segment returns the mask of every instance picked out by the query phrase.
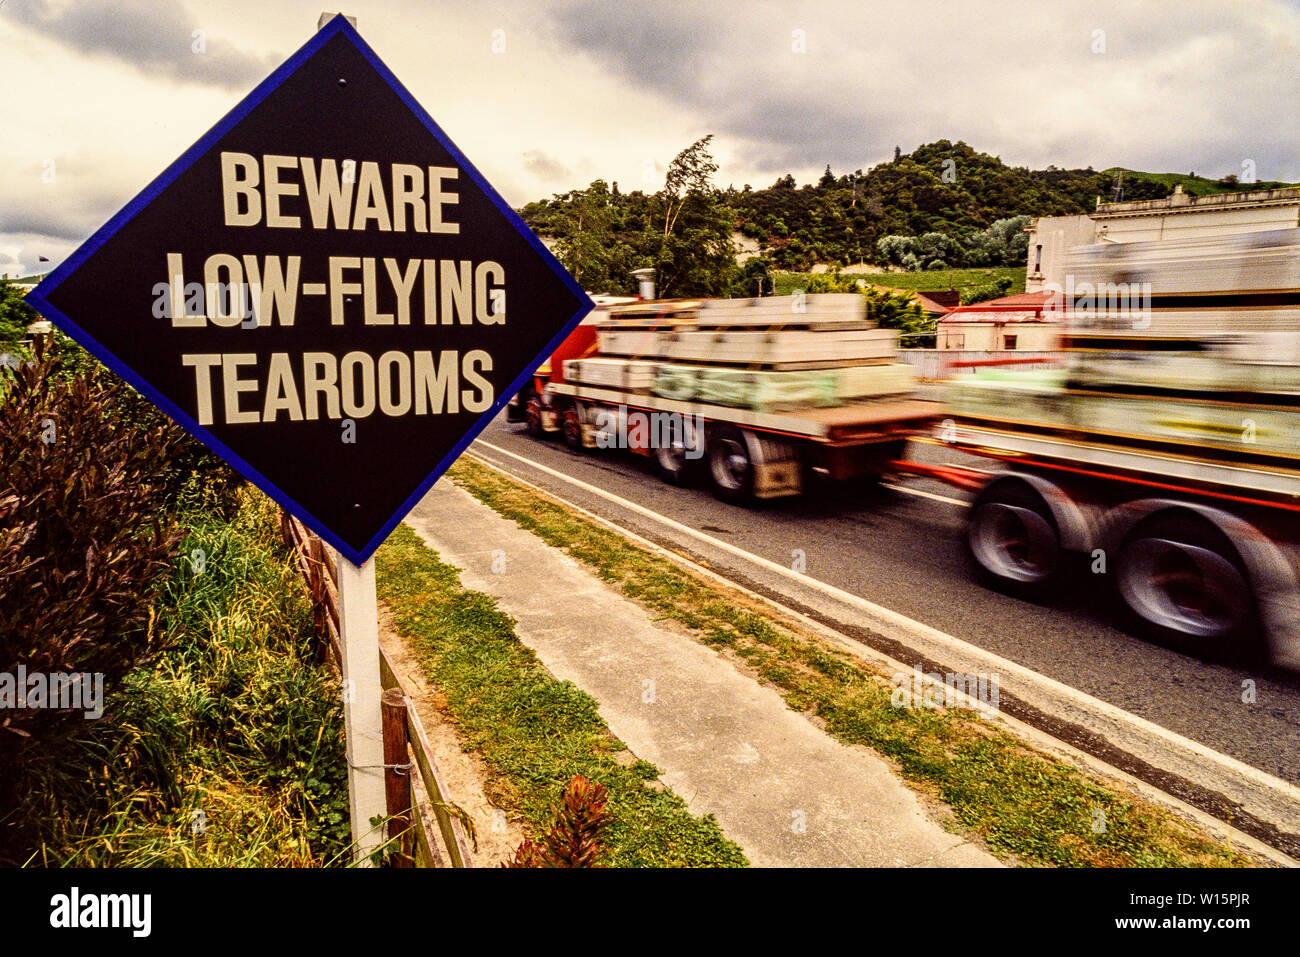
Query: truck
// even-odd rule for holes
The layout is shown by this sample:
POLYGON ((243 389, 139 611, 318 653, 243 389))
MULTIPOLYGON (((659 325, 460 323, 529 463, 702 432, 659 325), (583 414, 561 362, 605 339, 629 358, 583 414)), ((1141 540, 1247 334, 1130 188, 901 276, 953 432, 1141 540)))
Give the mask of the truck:
POLYGON ((879 478, 900 457, 910 435, 930 429, 939 416, 939 403, 917 397, 911 367, 895 360, 899 333, 868 321, 864 296, 853 294, 821 294, 745 299, 656 299, 647 297, 595 297, 596 307, 512 399, 506 415, 537 437, 560 436, 571 449, 623 448, 653 459, 662 478, 679 485, 705 476, 718 498, 744 505, 803 493, 816 473, 840 480, 879 478))
POLYGON ((1279 666, 1300 671, 1300 228, 1201 238, 1076 247, 1067 254, 1064 285, 1051 291, 1063 323, 1060 361, 1035 369, 986 366, 948 382, 938 436, 949 446, 990 460, 990 470, 949 468, 946 477, 974 492, 965 522, 966 547, 980 578, 999 591, 1043 601, 1090 574, 1107 576, 1120 615, 1131 630, 1163 644, 1210 659, 1265 656, 1279 666))
MULTIPOLYGON (((1059 355, 1048 359, 991 359, 943 382, 942 402, 921 400, 902 383, 880 395, 778 408, 719 403, 717 394, 677 400, 670 389, 645 388, 649 367, 685 360, 704 368, 728 362, 732 371, 797 367, 797 352, 775 355, 765 366, 753 352, 717 351, 734 340, 735 323, 718 320, 755 308, 750 326, 778 346, 794 348, 799 332, 859 327, 852 306, 807 296, 823 321, 791 322, 749 302, 655 301, 651 298, 604 299, 516 399, 513 416, 537 436, 560 434, 572 449, 596 448, 635 411, 684 413, 683 427, 630 445, 634 453, 654 457, 665 480, 681 483, 692 476, 690 452, 702 450, 704 468, 718 497, 743 504, 803 491, 814 471, 838 478, 921 475, 968 491, 963 539, 973 570, 986 587, 1033 602, 1049 602, 1086 576, 1102 576, 1127 631, 1203 659, 1262 659, 1300 672, 1300 228, 1219 237, 1077 247, 1066 256, 1064 284, 1052 292, 1048 310, 1063 326, 1059 355), (908 440, 923 435, 988 462, 988 468, 908 459, 908 440), (614 380, 592 384, 582 361, 619 358, 614 380), (692 358, 692 342, 713 350, 712 360, 692 358)), ((867 360, 836 359, 824 351, 811 364, 823 368, 867 360)), ((892 341, 870 361, 891 365, 892 341)))

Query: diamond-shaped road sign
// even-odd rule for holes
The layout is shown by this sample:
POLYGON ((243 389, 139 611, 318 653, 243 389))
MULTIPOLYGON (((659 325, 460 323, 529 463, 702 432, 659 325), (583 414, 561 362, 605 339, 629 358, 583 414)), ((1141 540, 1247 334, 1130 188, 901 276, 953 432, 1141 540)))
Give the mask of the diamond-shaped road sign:
POLYGON ((355 563, 360 565, 523 383, 528 375, 593 306, 583 291, 419 105, 342 16, 337 16, 27 296, 30 303, 355 563))

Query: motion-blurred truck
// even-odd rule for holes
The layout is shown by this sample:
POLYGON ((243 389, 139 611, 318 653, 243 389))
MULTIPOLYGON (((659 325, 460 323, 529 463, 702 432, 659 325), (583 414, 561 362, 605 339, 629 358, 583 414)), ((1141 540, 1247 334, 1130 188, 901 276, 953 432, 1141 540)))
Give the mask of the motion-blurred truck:
POLYGON ((914 397, 915 380, 910 366, 896 361, 897 331, 875 327, 866 316, 865 298, 854 293, 724 300, 597 299, 597 306, 513 400, 507 416, 538 437, 559 434, 571 449, 622 448, 653 458, 663 479, 680 485, 702 471, 720 499, 742 504, 802 493, 815 471, 836 479, 880 476, 902 455, 908 436, 927 429, 939 418, 939 404, 914 397))
POLYGON ((987 367, 949 382, 939 436, 949 444, 998 462, 991 475, 983 475, 967 517, 966 540, 979 575, 999 590, 1039 599, 1070 584, 1070 568, 1111 578, 1123 616, 1147 637, 1205 656, 1261 648, 1278 664, 1300 671, 1300 229, 1289 229, 1210 239, 1079 246, 1067 256, 1066 288, 1051 291, 1066 320, 1061 363, 1052 369, 987 367))

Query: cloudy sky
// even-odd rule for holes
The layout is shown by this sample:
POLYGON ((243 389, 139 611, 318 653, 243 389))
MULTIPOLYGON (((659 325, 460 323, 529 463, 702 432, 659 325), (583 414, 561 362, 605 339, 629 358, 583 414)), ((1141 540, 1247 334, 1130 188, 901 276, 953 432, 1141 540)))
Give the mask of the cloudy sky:
MULTIPOLYGON (((1253 162, 1259 179, 1300 180, 1300 0, 986 0, 871 0, 667 2, 660 0, 453 3, 448 0, 347 0, 363 36, 488 179, 515 205, 603 178, 626 188, 658 189, 672 155, 705 133, 714 133, 719 184, 766 186, 787 172, 809 182, 829 163, 837 173, 870 166, 936 138, 961 139, 1016 166, 1116 166, 1223 176, 1253 162)), ((313 33, 323 0, 1 0, 0 87, 5 90, 0 183, 0 274, 23 275, 62 259, 199 137, 313 33)))

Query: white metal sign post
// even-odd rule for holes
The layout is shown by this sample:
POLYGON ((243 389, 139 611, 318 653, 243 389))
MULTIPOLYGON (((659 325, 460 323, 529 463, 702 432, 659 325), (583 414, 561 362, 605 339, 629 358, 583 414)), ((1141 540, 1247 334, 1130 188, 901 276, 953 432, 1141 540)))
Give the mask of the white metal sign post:
POLYGON ((371 821, 386 814, 381 707, 381 685, 375 569, 373 559, 358 567, 341 558, 337 561, 340 628, 342 651, 343 699, 348 763, 351 824, 357 862, 365 867, 371 854, 383 841, 383 828, 372 825, 371 821))
MULTIPOLYGON (((371 823, 387 813, 381 707, 382 684, 380 671, 376 577, 373 558, 358 566, 336 553, 343 703, 348 771, 350 821, 355 863, 363 867, 370 866, 373 852, 384 842, 384 827, 371 823)), ((317 24, 318 32, 333 18, 322 12, 317 24)), ((356 18, 344 15, 354 29, 357 24, 356 18)))

